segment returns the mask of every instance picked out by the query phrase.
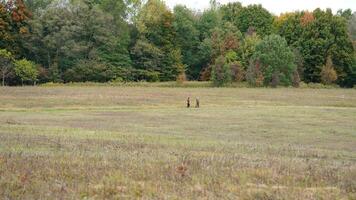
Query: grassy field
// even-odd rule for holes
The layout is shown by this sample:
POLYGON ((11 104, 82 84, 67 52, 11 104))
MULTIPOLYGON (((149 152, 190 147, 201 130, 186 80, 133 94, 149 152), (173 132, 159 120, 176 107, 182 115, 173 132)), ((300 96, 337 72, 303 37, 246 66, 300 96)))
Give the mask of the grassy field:
POLYGON ((58 87, 38 87, 0 88, 0 199, 302 199, 356 199, 356 89, 311 89, 187 88, 141 87, 72 87, 60 86, 58 87), (201 109, 185 109, 185 101, 188 96, 201 98, 201 109))

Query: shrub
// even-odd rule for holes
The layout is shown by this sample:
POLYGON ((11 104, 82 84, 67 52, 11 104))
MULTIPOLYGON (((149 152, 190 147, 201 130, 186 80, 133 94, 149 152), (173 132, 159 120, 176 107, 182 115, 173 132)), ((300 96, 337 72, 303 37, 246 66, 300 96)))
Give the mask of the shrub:
POLYGON ((232 62, 234 63, 230 63, 230 67, 232 74, 233 81, 238 82, 242 82, 245 78, 245 71, 240 63, 241 62, 232 62))
POLYGON ((297 70, 293 72, 292 86, 298 88, 300 85, 301 80, 299 74, 297 70))
POLYGON ((211 79, 215 87, 216 86, 223 86, 229 83, 231 83, 231 70, 229 64, 227 64, 224 56, 219 56, 215 61, 214 65, 212 65, 211 79))
POLYGON ((201 72, 200 71, 200 76, 199 80, 202 81, 210 81, 211 79, 211 66, 210 66, 203 68, 201 72))
POLYGON ((262 72, 260 68, 260 63, 257 59, 255 62, 250 62, 250 64, 247 71, 246 75, 246 79, 250 85, 255 87, 259 87, 263 86, 264 81, 264 77, 262 72))
POLYGON ((176 80, 178 84, 181 84, 185 82, 187 78, 186 79, 186 75, 184 71, 183 73, 181 73, 178 75, 176 80))
POLYGON ((12 71, 12 63, 14 59, 13 55, 8 51, 5 49, 0 49, 0 71, 2 82, 2 86, 6 86, 5 85, 6 80, 5 79, 9 76, 12 71))
POLYGON ((181 84, 186 81, 187 77, 186 79, 186 66, 183 64, 180 63, 176 65, 177 71, 178 69, 178 74, 176 78, 177 83, 181 84))
POLYGON ((329 85, 333 83, 337 80, 337 73, 334 68, 333 65, 332 60, 329 56, 327 59, 326 65, 323 66, 321 72, 321 79, 323 84, 329 85))
POLYGON ((137 69, 133 69, 128 73, 130 73, 130 77, 132 77, 132 80, 130 81, 143 81, 152 82, 156 82, 160 81, 160 73, 156 71, 152 71, 137 69))
POLYGON ((77 63, 74 67, 66 71, 64 75, 64 78, 66 82, 72 81, 75 82, 107 82, 112 80, 115 78, 115 74, 111 66, 107 65, 106 63, 102 63, 98 61, 94 60, 81 60, 77 62, 77 63))

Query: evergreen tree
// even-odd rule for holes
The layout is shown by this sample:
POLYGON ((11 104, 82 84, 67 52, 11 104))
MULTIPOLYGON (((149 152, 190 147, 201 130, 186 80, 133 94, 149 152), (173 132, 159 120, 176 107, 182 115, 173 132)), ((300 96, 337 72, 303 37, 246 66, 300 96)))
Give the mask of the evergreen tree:
POLYGON ((261 43, 256 46, 256 50, 252 58, 254 63, 259 62, 261 67, 261 71, 264 77, 264 85, 268 85, 274 87, 282 84, 287 86, 292 84, 293 74, 296 70, 295 59, 294 55, 292 51, 288 46, 286 40, 278 35, 272 35, 264 38, 261 43))

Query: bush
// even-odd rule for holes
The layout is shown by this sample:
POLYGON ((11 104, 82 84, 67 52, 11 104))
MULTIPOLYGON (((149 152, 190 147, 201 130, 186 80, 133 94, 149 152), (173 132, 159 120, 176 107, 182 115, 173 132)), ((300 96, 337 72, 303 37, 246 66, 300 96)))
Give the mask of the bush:
POLYGON ((212 66, 211 79, 213 83, 214 86, 223 86, 229 83, 231 83, 231 70, 229 64, 228 65, 225 61, 225 57, 221 56, 220 56, 215 60, 215 64, 213 65, 212 66))
POLYGON ((251 62, 249 66, 246 74, 246 78, 248 82, 251 86, 258 87, 264 86, 263 85, 264 81, 264 77, 262 72, 260 68, 260 63, 258 60, 254 62, 251 62))
POLYGON ((232 62, 234 63, 230 63, 230 67, 232 74, 233 81, 238 82, 242 82, 245 78, 245 71, 242 66, 239 62, 232 62))
POLYGON ((300 85, 301 80, 299 74, 297 70, 293 72, 292 86, 298 88, 300 85))
POLYGON ((323 84, 329 85, 333 83, 337 80, 337 73, 334 68, 333 66, 332 59, 329 57, 328 56, 326 65, 323 66, 321 72, 321 79, 323 84))
POLYGON ((203 68, 201 72, 200 71, 200 75, 199 80, 202 81, 210 81, 211 79, 211 75, 212 67, 210 66, 203 68))
POLYGON ((177 77, 176 81, 177 81, 178 84, 181 84, 185 82, 187 78, 186 79, 186 74, 184 73, 180 73, 177 77))
POLYGON ((72 68, 67 70, 64 75, 64 80, 67 82, 107 82, 112 80, 115 78, 115 74, 113 68, 105 63, 102 63, 95 60, 81 60, 72 68))
POLYGON ((160 81, 159 76, 160 78, 160 73, 155 71, 142 70, 138 69, 132 69, 130 72, 130 73, 129 77, 133 77, 131 79, 131 81, 143 81, 152 82, 156 82, 160 81))
POLYGON ((0 71, 2 82, 2 86, 5 86, 6 79, 11 73, 13 71, 12 66, 12 62, 14 61, 14 57, 13 56, 10 52, 5 49, 0 49, 0 71))

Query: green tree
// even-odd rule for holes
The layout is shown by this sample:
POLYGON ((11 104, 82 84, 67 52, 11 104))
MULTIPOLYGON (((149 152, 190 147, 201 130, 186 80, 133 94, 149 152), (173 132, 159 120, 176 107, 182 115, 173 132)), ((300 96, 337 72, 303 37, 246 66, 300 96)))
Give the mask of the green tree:
POLYGON ((34 83, 34 85, 36 81, 39 73, 36 65, 32 62, 25 59, 23 59, 14 62, 14 71, 17 77, 19 77, 21 80, 23 86, 24 81, 30 81, 34 83))
POLYGON ((263 74, 264 78, 264 85, 268 85, 274 87, 281 84, 286 85, 291 85, 293 78, 293 72, 296 71, 295 59, 292 50, 288 46, 286 40, 278 35, 271 35, 264 38, 261 43, 256 46, 256 50, 252 58, 254 62, 260 62, 261 66, 261 70, 263 74))
POLYGON ((113 80, 115 76, 115 73, 112 67, 109 66, 104 63, 96 61, 97 60, 79 60, 73 68, 68 69, 64 75, 64 79, 66 83, 71 81, 76 82, 107 82, 113 80))
POLYGON ((250 5, 244 8, 241 3, 237 2, 233 3, 229 3, 225 5, 221 6, 220 11, 222 16, 222 20, 226 22, 230 22, 234 24, 242 33, 253 32, 257 32, 257 34, 261 36, 265 36, 270 34, 274 32, 273 25, 274 20, 274 16, 270 13, 264 8, 260 5, 250 5))
MULTIPOLYGON (((133 53, 132 57, 139 58, 143 54, 148 55, 147 57, 140 59, 144 61, 146 70, 159 72, 161 81, 176 80, 180 72, 179 66, 183 65, 182 62, 181 56, 177 56, 177 52, 181 53, 176 41, 176 32, 173 25, 174 17, 165 4, 160 0, 149 0, 144 6, 138 16, 137 23, 139 38, 132 52, 133 53), (142 45, 148 46, 155 51, 151 54, 142 50, 142 45), (155 60, 150 60, 152 55, 155 60)), ((142 66, 136 65, 135 68, 142 68, 142 66)), ((141 61, 135 63, 139 65, 141 61)))
POLYGON ((278 34, 279 34, 285 38, 290 46, 297 48, 301 39, 301 37, 303 33, 303 27, 301 21, 302 16, 306 13, 302 12, 296 12, 294 13, 288 13, 282 14, 274 21, 274 25, 277 30, 278 34))
POLYGON ((239 2, 232 2, 234 3, 229 3, 221 6, 220 11, 222 16, 222 20, 228 22, 230 22, 236 25, 238 24, 238 17, 240 13, 243 8, 242 4, 239 2))
POLYGON ((111 19, 112 26, 111 30, 114 31, 113 36, 111 36, 111 40, 109 43, 105 43, 100 49, 100 57, 112 65, 119 67, 130 68, 132 67, 132 63, 129 52, 130 39, 129 25, 127 22, 131 11, 130 7, 131 8, 139 4, 138 0, 102 0, 98 1, 95 1, 99 6, 103 12, 108 13, 113 17, 113 22, 111 19))
POLYGON ((210 38, 213 30, 215 28, 221 24, 221 17, 219 12, 216 8, 212 7, 209 9, 205 10, 199 18, 198 20, 197 27, 199 31, 200 35, 200 40, 202 41, 206 38, 210 38))
POLYGON ((51 74, 56 74, 56 76, 51 76, 53 82, 58 81, 58 77, 62 79, 65 72, 75 66, 80 61, 84 59, 91 60, 95 60, 104 64, 108 64, 117 68, 131 68, 131 60, 128 49, 129 41, 130 41, 127 28, 122 19, 117 20, 111 15, 109 11, 105 13, 99 5, 94 3, 78 1, 72 4, 62 4, 58 5, 54 3, 47 7, 45 11, 40 13, 36 13, 35 19, 31 21, 31 34, 27 39, 27 47, 28 51, 27 58, 33 60, 48 69, 51 74))
POLYGON ((24 2, 27 8, 33 13, 38 12, 42 10, 46 9, 47 6, 51 4, 54 0, 24 0, 24 2))
POLYGON ((348 80, 352 80, 351 76, 355 60, 354 49, 347 30, 347 20, 344 16, 334 15, 330 9, 324 11, 317 8, 314 12, 298 12, 280 16, 275 23, 279 33, 286 38, 288 44, 299 51, 301 56, 303 59, 304 71, 302 79, 307 82, 321 82, 321 66, 323 66, 329 54, 334 62, 335 71, 336 70, 339 76, 338 83, 343 86, 352 86, 352 83, 348 80))
POLYGON ((350 35, 355 45, 356 45, 356 13, 355 11, 349 21, 348 27, 350 35))
POLYGON ((195 53, 199 51, 200 40, 199 39, 199 32, 196 26, 197 22, 197 18, 192 11, 184 6, 176 6, 174 9, 174 26, 176 33, 176 38, 177 46, 181 49, 182 55, 182 60, 183 64, 187 66, 188 78, 193 80, 198 78, 200 70, 199 63, 199 54, 195 53))
POLYGON ((6 78, 8 77, 12 70, 12 63, 14 59, 12 54, 8 51, 5 49, 0 49, 0 70, 2 81, 2 86, 5 86, 6 78))
POLYGON ((349 73, 348 73, 346 78, 345 81, 345 85, 348 87, 354 87, 355 89, 356 85, 356 59, 354 59, 353 64, 351 68, 349 73))
POLYGON ((341 9, 337 11, 337 15, 342 17, 346 19, 346 20, 350 20, 352 16, 352 10, 350 9, 344 9, 346 10, 341 9))
POLYGON ((250 5, 242 8, 234 18, 233 22, 238 28, 242 33, 246 33, 251 28, 256 31, 258 35, 263 36, 269 35, 269 34, 273 33, 273 25, 274 19, 273 15, 260 5, 250 5))
POLYGON ((247 69, 250 63, 250 60, 255 51, 256 46, 261 42, 261 40, 259 36, 255 33, 254 33, 250 35, 246 35, 242 42, 241 46, 238 51, 238 59, 241 63, 242 66, 244 70, 248 70, 247 69))
POLYGON ((161 61, 164 55, 162 51, 154 45, 143 39, 139 39, 141 40, 138 40, 135 46, 132 50, 132 52, 135 63, 136 68, 145 70, 150 71, 159 71, 160 69, 160 65, 162 61, 161 61))

